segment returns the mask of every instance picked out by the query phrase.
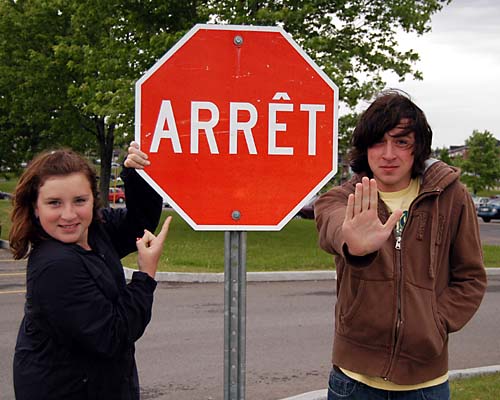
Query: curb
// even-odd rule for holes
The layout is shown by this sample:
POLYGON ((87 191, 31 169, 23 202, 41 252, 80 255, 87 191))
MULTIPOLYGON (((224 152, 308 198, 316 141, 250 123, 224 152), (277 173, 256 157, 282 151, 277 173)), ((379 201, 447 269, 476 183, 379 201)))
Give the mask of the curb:
MULTIPOLYGON (((284 272, 280 271, 276 272, 247 272, 246 277, 247 282, 264 282, 287 281, 302 281, 325 280, 336 280, 336 271, 331 271, 321 270, 319 271, 292 271, 284 272)), ((224 273, 192 273, 170 272, 156 272, 155 281, 162 282, 200 283, 224 283, 224 273)), ((132 275, 136 270, 124 267, 125 275, 126 279, 131 279, 132 275)))
MULTIPOLYGON (((492 374, 500 372, 500 365, 492 365, 494 366, 489 366, 473 368, 456 370, 449 371, 449 379, 450 381, 492 374)), ((327 400, 327 389, 324 389, 305 393, 294 396, 281 399, 282 400, 327 400)))
POLYGON ((479 376, 488 375, 500 372, 500 365, 494 365, 490 366, 480 367, 466 369, 454 370, 449 372, 449 381, 474 377, 479 376))

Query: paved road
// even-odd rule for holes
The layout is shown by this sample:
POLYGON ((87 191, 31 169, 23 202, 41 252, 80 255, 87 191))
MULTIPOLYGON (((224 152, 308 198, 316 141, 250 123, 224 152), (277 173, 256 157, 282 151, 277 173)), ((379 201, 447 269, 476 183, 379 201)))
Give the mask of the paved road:
MULTIPOLYGON (((278 399, 296 394, 325 388, 330 367, 330 357, 334 295, 334 282, 252 283, 248 284, 247 337, 247 400, 278 399)), ((218 284, 170 285, 162 284, 157 295, 154 320, 138 347, 143 387, 149 399, 171 400, 218 399, 222 397, 223 333, 223 286, 218 284)), ((490 287, 480 311, 464 330, 452 336, 450 368, 457 369, 500 364, 500 339, 497 332, 500 321, 500 276, 490 281, 490 287)))
MULTIPOLYGON (((247 290, 247 400, 273 400, 325 387, 330 366, 333 303, 335 299, 334 281, 249 283, 247 290)), ((156 293, 153 319, 145 335, 138 343, 138 359, 144 399, 172 400, 221 399, 223 391, 223 313, 224 290, 222 284, 174 284, 160 283, 156 293)), ((497 330, 500 325, 500 276, 490 277, 488 291, 479 312, 465 329, 450 338, 450 369, 457 369, 500 364, 500 337, 497 330)), ((23 311, 24 297, 24 262, 9 261, 10 255, 4 251, 0 251, 0 356, 0 398, 7 400, 13 400, 11 365, 16 334, 23 311)), ((490 234, 493 240, 500 238, 500 223, 480 224, 483 242, 490 234)))
MULTIPOLYGON (((329 370, 334 292, 334 281, 248 283, 247 332, 247 400, 274 400, 300 393, 324 388, 329 370)), ((223 284, 174 284, 160 283, 156 293, 153 319, 145 335, 138 343, 138 359, 144 399, 172 400, 221 399, 223 391, 223 284)), ((500 323, 500 276, 490 278, 489 288, 479 312, 464 330, 451 336, 450 368, 455 369, 500 364, 500 338, 498 334, 500 323)), ((23 294, 0 294, 0 391, 4 400, 13 400, 11 377, 12 351, 24 301, 23 294)))
POLYGON ((500 245, 500 220, 493 220, 487 224, 480 219, 479 218, 480 233, 483 244, 496 245, 500 245))

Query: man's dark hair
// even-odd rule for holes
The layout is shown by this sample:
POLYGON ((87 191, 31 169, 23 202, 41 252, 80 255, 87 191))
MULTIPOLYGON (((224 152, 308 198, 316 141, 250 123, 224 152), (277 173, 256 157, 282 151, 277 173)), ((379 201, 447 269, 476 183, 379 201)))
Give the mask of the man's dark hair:
POLYGON ((351 142, 352 146, 349 154, 350 166, 355 173, 366 172, 371 178, 373 174, 368 163, 367 150, 382 139, 385 134, 399 125, 402 119, 407 119, 409 123, 404 125, 404 134, 415 132, 415 143, 413 148, 414 160, 412 171, 412 179, 423 172, 425 160, 429 158, 431 151, 432 131, 423 112, 410 98, 408 94, 402 91, 391 89, 380 93, 371 105, 362 113, 354 130, 351 142))

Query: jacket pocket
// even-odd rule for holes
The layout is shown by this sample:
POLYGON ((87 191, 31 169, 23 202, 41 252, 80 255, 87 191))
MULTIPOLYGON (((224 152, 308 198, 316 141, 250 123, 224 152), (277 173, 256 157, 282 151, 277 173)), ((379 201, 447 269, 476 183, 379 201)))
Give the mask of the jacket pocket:
MULTIPOLYGON (((336 329, 338 334, 344 337, 348 340, 369 347, 385 347, 390 346, 392 338, 392 329, 394 318, 394 287, 392 281, 380 281, 358 280, 358 282, 351 282, 351 285, 343 285, 339 294, 336 307, 337 311, 336 329)), ((349 281, 344 280, 342 284, 347 284, 349 281)))
POLYGON ((426 362, 438 356, 442 353, 447 337, 446 329, 444 325, 441 321, 437 312, 437 307, 434 291, 422 288, 406 283, 405 287, 404 308, 404 328, 401 344, 401 355, 416 360, 426 362))

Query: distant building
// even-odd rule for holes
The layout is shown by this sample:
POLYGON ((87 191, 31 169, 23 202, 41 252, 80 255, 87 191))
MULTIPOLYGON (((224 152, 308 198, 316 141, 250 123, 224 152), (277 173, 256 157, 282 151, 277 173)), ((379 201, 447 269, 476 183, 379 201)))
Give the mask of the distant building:
POLYGON ((467 155, 468 146, 464 145, 456 146, 453 145, 449 147, 448 152, 450 158, 455 158, 460 156, 461 157, 465 159, 467 155))
MULTIPOLYGON (((450 157, 451 158, 461 157, 466 160, 468 151, 468 147, 467 145, 463 145, 455 146, 453 145, 449 147, 448 152, 448 153, 450 157)), ((497 140, 497 147, 500 147, 500 140, 497 140)))

